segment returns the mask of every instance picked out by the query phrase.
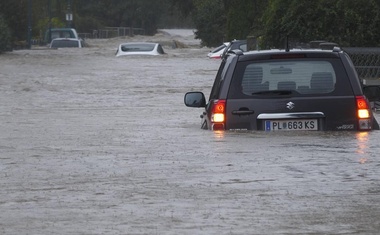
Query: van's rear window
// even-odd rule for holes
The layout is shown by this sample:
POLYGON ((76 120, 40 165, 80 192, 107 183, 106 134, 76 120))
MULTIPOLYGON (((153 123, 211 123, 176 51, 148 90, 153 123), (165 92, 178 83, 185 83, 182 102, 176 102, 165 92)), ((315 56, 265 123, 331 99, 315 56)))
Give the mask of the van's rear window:
MULTIPOLYGON (((331 59, 327 60, 315 59, 288 59, 286 60, 272 60, 257 62, 246 61, 238 64, 235 70, 234 77, 230 92, 230 95, 237 97, 237 93, 250 96, 264 94, 270 94, 271 91, 285 91, 297 95, 327 95, 335 92, 337 85, 339 81, 338 74, 342 65, 338 60, 331 59), (231 94, 232 91, 235 95, 231 94)), ((343 74, 344 78, 340 79, 345 79, 346 75, 343 74)))

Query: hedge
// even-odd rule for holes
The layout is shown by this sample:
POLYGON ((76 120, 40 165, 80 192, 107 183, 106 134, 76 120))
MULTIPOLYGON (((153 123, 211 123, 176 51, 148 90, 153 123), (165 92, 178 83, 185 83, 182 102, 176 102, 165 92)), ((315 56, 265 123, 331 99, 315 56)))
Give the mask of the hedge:
POLYGON ((0 16, 0 53, 7 51, 11 51, 12 50, 11 41, 11 34, 7 24, 6 23, 2 16, 0 16))

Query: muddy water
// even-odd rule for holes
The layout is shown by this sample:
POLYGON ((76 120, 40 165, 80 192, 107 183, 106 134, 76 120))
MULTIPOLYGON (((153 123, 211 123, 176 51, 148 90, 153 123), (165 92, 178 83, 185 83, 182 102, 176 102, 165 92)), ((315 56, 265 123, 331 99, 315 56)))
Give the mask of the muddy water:
MULTIPOLYGON (((212 132, 200 130, 200 110, 187 108, 182 104, 185 91, 200 90, 208 95, 219 62, 205 58, 208 50, 193 46, 181 49, 164 48, 168 54, 162 57, 115 58, 114 54, 120 39, 89 41, 91 47, 80 50, 41 50, 17 51, 0 56, 0 234, 380 234, 380 162, 379 131, 368 133, 273 133, 251 132, 212 132)), ((151 40, 151 38, 134 38, 134 40, 151 40)), ((158 38, 169 41, 174 38, 158 38)))

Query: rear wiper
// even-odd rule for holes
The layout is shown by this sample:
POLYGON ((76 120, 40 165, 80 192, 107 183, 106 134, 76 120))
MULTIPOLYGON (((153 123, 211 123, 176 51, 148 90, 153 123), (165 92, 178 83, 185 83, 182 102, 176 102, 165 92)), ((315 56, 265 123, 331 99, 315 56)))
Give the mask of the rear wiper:
POLYGON ((268 91, 261 91, 252 93, 252 95, 290 95, 294 92, 291 90, 270 90, 268 91))

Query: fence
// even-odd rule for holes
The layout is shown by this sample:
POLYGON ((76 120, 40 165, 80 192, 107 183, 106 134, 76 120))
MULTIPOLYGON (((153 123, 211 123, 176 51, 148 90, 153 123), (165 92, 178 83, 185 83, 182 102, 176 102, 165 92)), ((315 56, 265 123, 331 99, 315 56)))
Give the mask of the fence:
POLYGON ((93 38, 108 38, 126 36, 143 35, 145 34, 145 30, 141 28, 123 27, 105 27, 104 29, 96 30, 93 31, 93 38))
POLYGON ((356 70, 358 74, 361 79, 371 80, 380 78, 380 48, 372 48, 356 47, 353 47, 349 48, 343 48, 343 50, 347 52, 352 60, 355 66, 356 70))
MULTIPOLYGON (((376 80, 380 79, 380 47, 376 48, 377 47, 341 47, 350 57, 355 67, 359 77, 364 80, 376 80)), ((316 41, 312 41, 308 43, 299 43, 297 39, 289 40, 289 45, 294 48, 321 48, 325 47, 325 49, 331 49, 335 46, 339 46, 338 44, 324 41, 325 40, 316 41)))
POLYGON ((145 35, 145 30, 141 28, 123 27, 105 27, 105 28, 97 30, 93 30, 93 32, 91 33, 78 33, 79 37, 85 39, 89 38, 93 39, 97 39, 111 38, 116 37, 127 36, 131 37, 135 35, 145 35))

